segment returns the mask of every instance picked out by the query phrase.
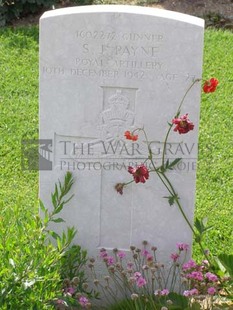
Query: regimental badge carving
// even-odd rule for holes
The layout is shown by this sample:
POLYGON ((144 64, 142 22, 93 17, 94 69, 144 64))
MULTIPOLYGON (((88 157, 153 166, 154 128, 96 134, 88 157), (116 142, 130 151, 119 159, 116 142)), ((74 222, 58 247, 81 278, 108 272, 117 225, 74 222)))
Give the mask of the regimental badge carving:
POLYGON ((127 88, 103 87, 103 110, 101 113, 100 127, 102 131, 102 137, 105 141, 107 139, 114 140, 118 140, 124 137, 124 132, 133 128, 135 120, 135 109, 136 93, 137 89, 127 88))

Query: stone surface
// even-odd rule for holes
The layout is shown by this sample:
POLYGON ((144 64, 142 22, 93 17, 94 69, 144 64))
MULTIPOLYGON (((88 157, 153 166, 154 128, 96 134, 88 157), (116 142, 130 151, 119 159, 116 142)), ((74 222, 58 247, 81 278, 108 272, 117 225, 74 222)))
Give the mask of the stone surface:
MULTIPOLYGON (((40 139, 53 140, 48 158, 53 169, 40 171, 40 196, 47 206, 51 206, 50 195, 58 178, 62 180, 67 170, 71 171, 76 179, 72 192, 76 194, 62 214, 68 226, 74 225, 79 231, 75 241, 87 249, 90 255, 95 255, 100 247, 127 249, 131 245, 140 246, 143 239, 160 248, 160 260, 168 260, 177 242, 192 243, 192 234, 176 206, 170 207, 164 196, 168 196, 167 190, 155 174, 151 174, 149 180, 144 184, 132 184, 125 189, 122 196, 116 193, 114 187, 116 183, 129 181, 133 178, 127 171, 128 165, 141 164, 147 157, 145 138, 141 135, 139 141, 133 142, 124 140, 124 131, 144 126, 153 147, 155 162, 159 164, 168 122, 173 118, 185 93, 195 78, 201 78, 204 21, 191 16, 163 10, 129 6, 90 6, 55 10, 45 13, 40 20, 40 139)), ((188 218, 192 221, 194 209, 200 95, 200 85, 196 83, 187 96, 181 111, 182 114, 188 113, 195 126, 195 130, 183 136, 172 131, 168 142, 167 157, 171 158, 182 157, 182 162, 169 174, 178 193, 188 218)), ((49 149, 44 147, 43 152, 49 149)))

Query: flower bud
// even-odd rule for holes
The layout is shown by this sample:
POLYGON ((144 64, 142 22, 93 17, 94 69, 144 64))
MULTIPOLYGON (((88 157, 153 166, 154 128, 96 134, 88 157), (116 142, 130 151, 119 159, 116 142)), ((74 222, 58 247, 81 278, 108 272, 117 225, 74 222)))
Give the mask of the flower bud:
POLYGON ((138 294, 133 293, 132 295, 131 293, 131 299, 134 300, 135 300, 139 297, 138 294))
POLYGON ((66 286, 70 286, 70 280, 67 278, 66 277, 63 281, 63 285, 66 286))
POLYGON ((75 297, 78 299, 83 296, 82 294, 78 292, 79 293, 76 293, 75 297))
POLYGON ((99 280, 98 279, 94 279, 93 282, 97 287, 99 283, 99 280))
POLYGON ((125 185, 124 183, 118 183, 115 185, 115 189, 119 194, 123 195, 123 189, 125 185))
POLYGON ((96 262, 95 261, 95 257, 94 259, 93 257, 88 260, 92 263, 96 262))
POLYGON ((72 282, 75 286, 76 285, 79 283, 79 278, 78 277, 74 277, 72 280, 72 282))
POLYGON ((152 274, 154 274, 156 272, 156 268, 155 267, 151 267, 150 269, 152 274))
POLYGON ((130 284, 136 283, 135 282, 135 277, 130 277, 129 280, 128 280, 130 284))

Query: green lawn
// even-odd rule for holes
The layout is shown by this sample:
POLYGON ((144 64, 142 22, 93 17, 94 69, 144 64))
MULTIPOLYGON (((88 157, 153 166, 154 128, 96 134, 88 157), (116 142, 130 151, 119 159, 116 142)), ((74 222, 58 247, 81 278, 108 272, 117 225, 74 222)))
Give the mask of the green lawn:
MULTIPOLYGON (((232 146, 233 140, 233 79, 232 75, 233 59, 233 33, 226 31, 207 30, 205 36, 204 71, 203 76, 204 80, 213 76, 219 79, 219 89, 214 94, 203 94, 201 109, 201 115, 199 145, 199 157, 197 179, 196 216, 209 218, 209 224, 214 225, 214 229, 207 236, 208 246, 214 253, 225 252, 232 252, 233 236, 232 232, 233 218, 232 198, 233 194, 233 150, 232 146)), ((15 204, 37 211, 38 181, 38 173, 30 171, 21 171, 21 139, 38 139, 38 27, 20 28, 15 29, 7 28, 0 30, 0 100, 1 112, 0 135, 0 166, 1 170, 0 187, 0 199, 1 209, 7 209, 9 213, 13 211, 15 204)), ((194 247, 195 254, 197 249, 194 247)))

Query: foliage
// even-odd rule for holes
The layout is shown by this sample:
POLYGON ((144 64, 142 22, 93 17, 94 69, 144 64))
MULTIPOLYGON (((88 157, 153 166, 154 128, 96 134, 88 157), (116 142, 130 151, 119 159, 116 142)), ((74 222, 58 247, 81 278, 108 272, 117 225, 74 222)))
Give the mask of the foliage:
POLYGON ((93 0, 73 0, 71 1, 73 4, 80 5, 91 5, 93 2, 93 0))
MULTIPOLYGON (((36 14, 41 13, 47 9, 51 9, 58 5, 59 8, 60 3, 61 3, 65 2, 61 0, 19 0, 15 1, 11 0, 2 0, 4 1, 0 1, 0 27, 5 25, 15 19, 17 19, 21 18, 30 14, 36 14)), ((69 4, 78 5, 91 5, 93 1, 91 0, 72 0, 74 1, 68 1, 72 3, 69 4)))
POLYGON ((87 261, 87 252, 86 250, 82 250, 80 246, 78 245, 72 245, 69 249, 63 256, 61 259, 62 266, 61 269, 61 275, 62 279, 67 279, 65 278, 72 279, 78 276, 79 278, 79 284, 81 284, 85 281, 84 272, 82 269, 87 261))
POLYGON ((49 8, 56 3, 56 0, 21 0, 17 1, 9 0, 3 0, 3 1, 0 5, 1 9, 0 20, 0 26, 4 26, 5 24, 13 19, 21 17, 31 13, 35 13, 40 12, 42 8, 47 9, 45 8, 49 8))
POLYGON ((175 250, 167 260, 168 262, 165 264, 159 260, 160 253, 158 249, 152 245, 150 248, 148 242, 144 241, 142 248, 130 247, 130 254, 114 248, 111 253, 102 247, 98 259, 90 258, 89 266, 92 277, 92 284, 97 292, 101 293, 103 299, 107 309, 111 310, 124 309, 128 310, 155 309, 163 309, 189 310, 202 309, 200 296, 206 296, 206 302, 208 302, 208 309, 212 308, 214 302, 217 298, 219 290, 226 294, 226 284, 232 283, 223 275, 220 277, 210 271, 211 266, 206 260, 199 264, 192 260, 187 261, 187 255, 190 256, 188 244, 178 243, 175 250), (99 275, 96 268, 99 268, 99 263, 100 259, 105 267, 101 269, 104 273, 99 275), (116 301, 123 298, 123 301, 116 303, 116 301))
MULTIPOLYGON (((59 236, 49 229, 50 221, 57 222, 57 216, 69 199, 65 201, 64 199, 72 185, 73 180, 71 174, 67 173, 63 185, 59 180, 59 185, 55 187, 55 192, 59 202, 50 213, 45 207, 41 201, 40 205, 44 214, 43 219, 32 210, 21 205, 14 205, 11 210, 3 205, 1 207, 0 236, 0 271, 0 289, 1 293, 0 302, 1 309, 47 309, 49 299, 53 298, 60 290, 62 256, 68 252, 68 248, 76 233, 75 228, 68 228, 67 232, 63 232, 62 236, 59 236), (56 247, 51 241, 49 237, 49 233, 56 237, 56 247)), ((81 264, 83 259, 80 259, 81 264)))

